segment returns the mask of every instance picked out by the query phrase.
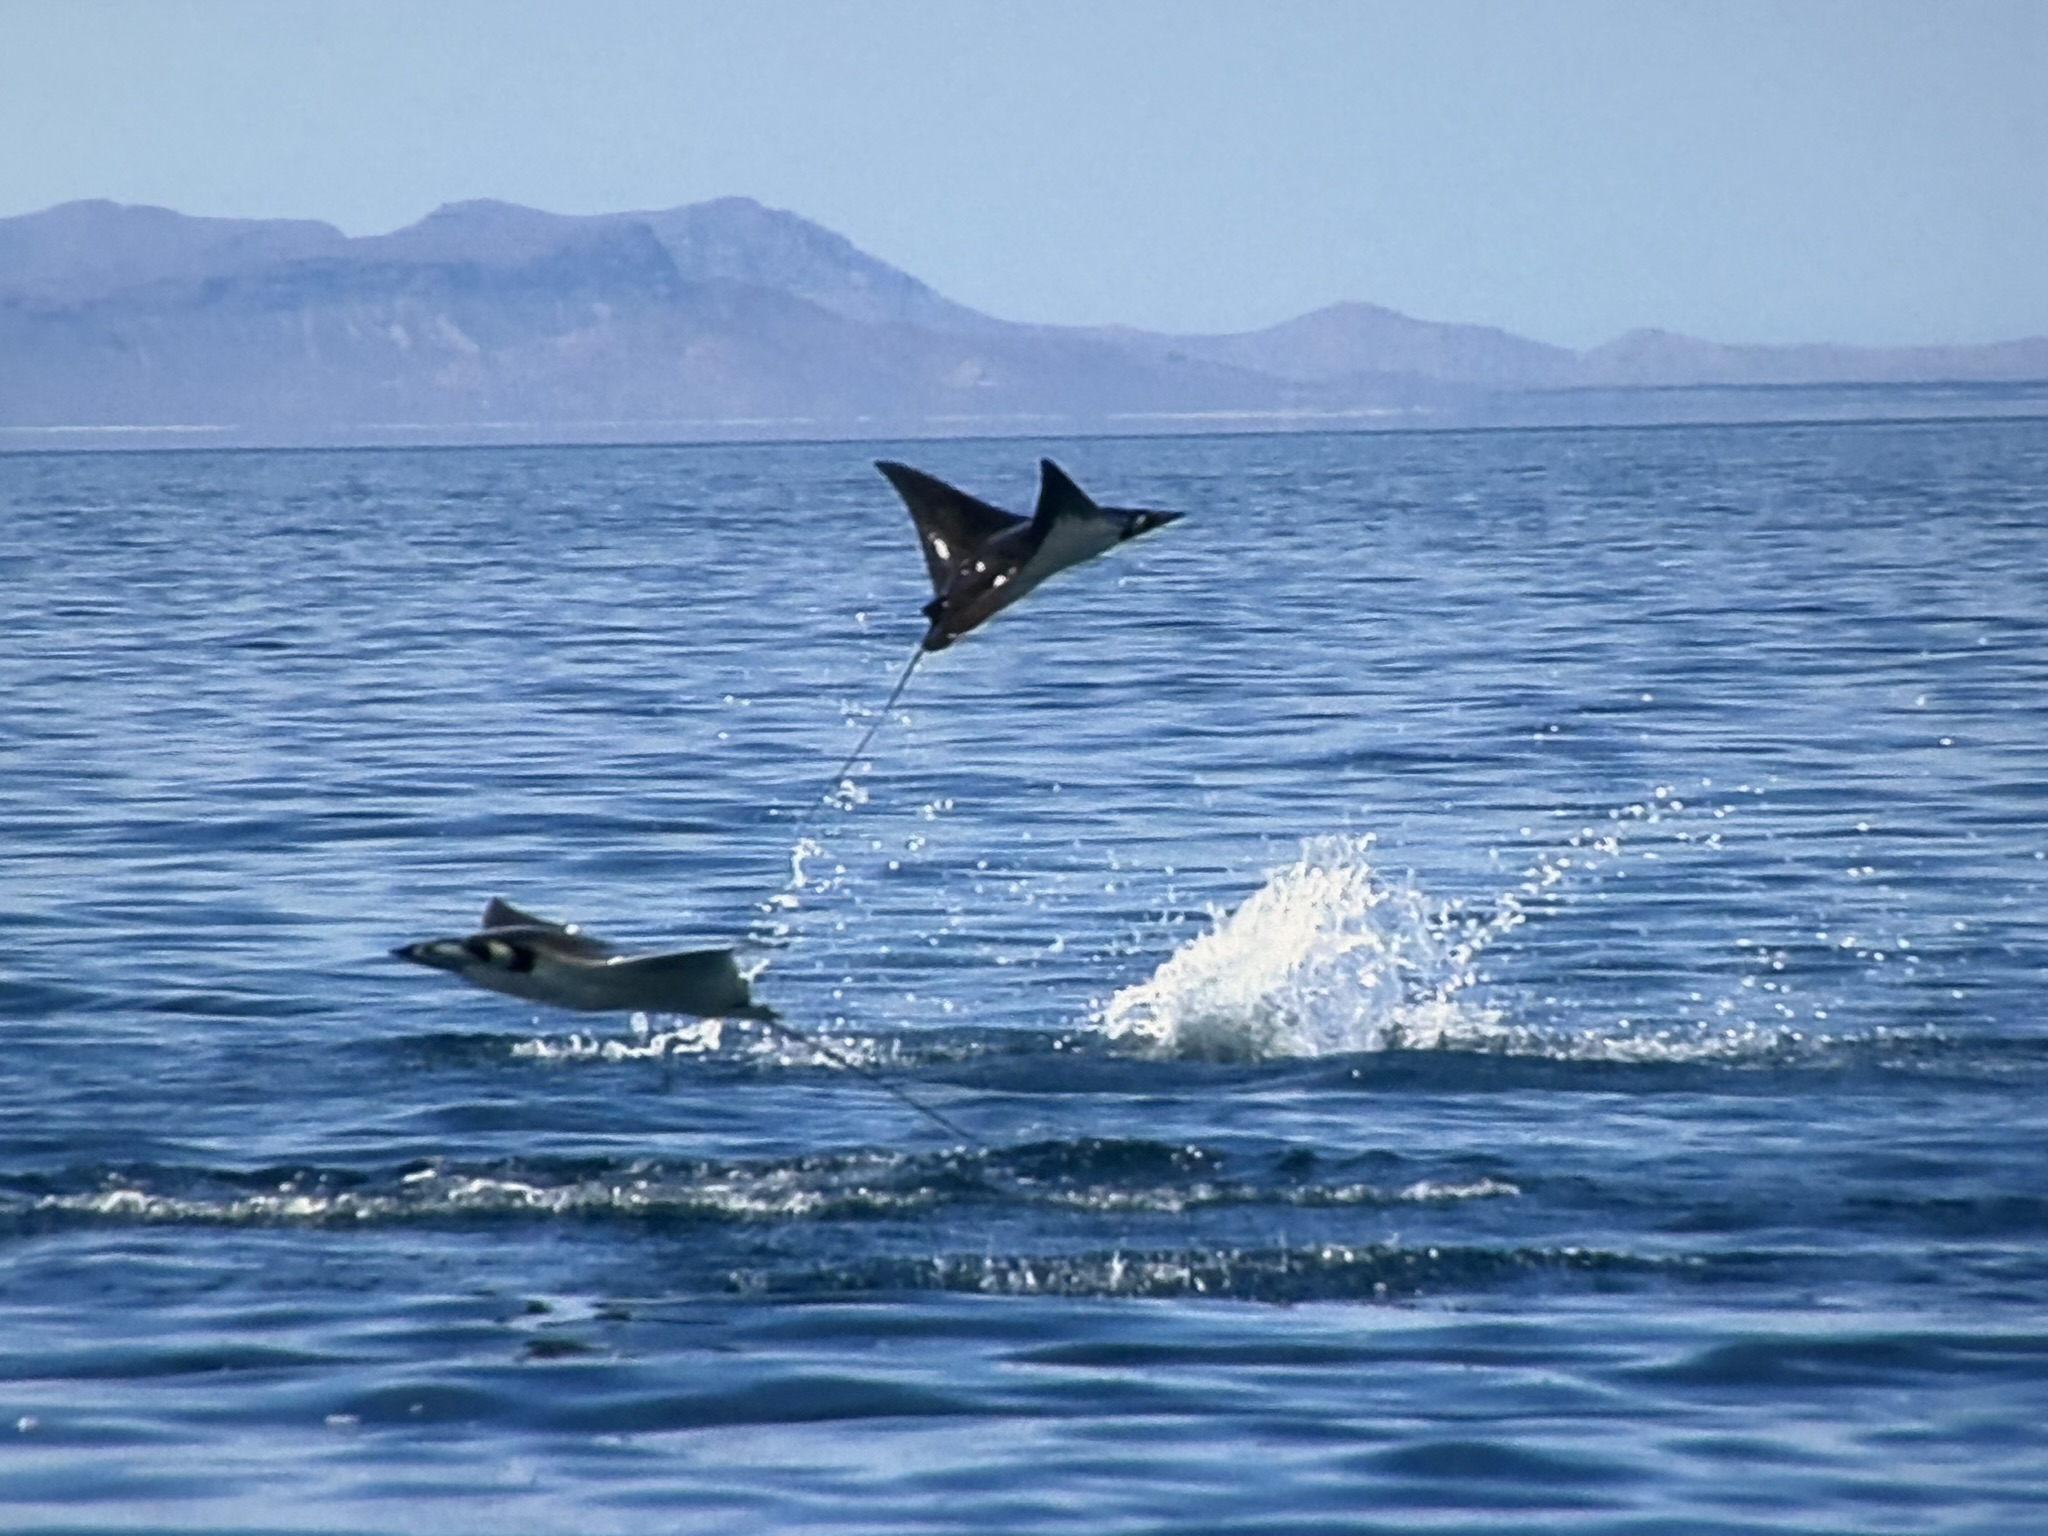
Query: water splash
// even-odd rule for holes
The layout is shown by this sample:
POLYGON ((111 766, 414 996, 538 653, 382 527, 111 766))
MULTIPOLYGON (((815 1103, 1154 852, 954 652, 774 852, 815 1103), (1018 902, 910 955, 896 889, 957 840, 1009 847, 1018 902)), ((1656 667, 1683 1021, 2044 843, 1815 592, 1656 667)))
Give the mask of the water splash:
POLYGON ((512 1057, 553 1062, 613 1062, 693 1057, 776 1067, 861 1071, 901 1064, 901 1043, 887 1037, 792 1032, 791 1028, 741 1019, 707 1019, 662 1023, 646 1014, 635 1013, 623 1035, 580 1030, 561 1036, 539 1036, 514 1041, 510 1047, 512 1057))
POLYGON ((547 1060, 597 1060, 614 1061, 719 1054, 726 1043, 726 1020, 717 1019, 696 1020, 657 1030, 646 1013, 635 1013, 629 1022, 630 1034, 623 1038, 578 1031, 563 1037, 537 1037, 516 1042, 512 1047, 513 1056, 547 1060))
POLYGON ((1370 836, 1331 835, 1308 840, 1295 863, 1270 872, 1261 889, 1164 962, 1149 980, 1116 993, 1104 1010, 1099 1025, 1111 1040, 1158 1055, 1234 1060, 1320 1055, 1436 1045, 1495 1028, 1499 1015, 1460 1000, 1476 976, 1476 957, 1488 943, 1523 920, 1519 904, 1505 900, 1489 918, 1471 917, 1455 904, 1434 904, 1408 879, 1392 879, 1373 868, 1370 836))
MULTIPOLYGON (((1625 876, 1624 861, 1640 859, 1644 870, 1673 869, 1680 860, 1718 857, 1724 834, 1694 821, 1676 787, 1665 785, 1641 801, 1594 813, 1557 811, 1557 840, 1526 847, 1530 862, 1511 885, 1480 907, 1430 901, 1409 877, 1394 879, 1373 867, 1370 835, 1309 838, 1295 863, 1270 871, 1261 887, 1236 910, 1213 912, 1211 927, 1173 953, 1148 980, 1114 994, 1095 1024, 1120 1049, 1167 1057, 1243 1060, 1431 1049, 1618 1064, 1769 1065, 1826 1058, 1893 1041, 1888 1030, 1829 1031, 1829 1008, 1809 1002, 1804 1013, 1788 1004, 1790 949, 1739 936, 1731 942, 1746 974, 1731 975, 1718 998, 1697 984, 1646 1012, 1564 1027, 1516 1021, 1466 994, 1480 981, 1479 959, 1488 947, 1523 923, 1569 912, 1576 887, 1625 876), (1754 1016, 1759 999, 1771 1012, 1754 1016)), ((1711 802, 1691 808, 1694 815, 1722 823, 1738 806, 1711 802)), ((1856 952, 1875 966, 1886 956, 1856 952)))

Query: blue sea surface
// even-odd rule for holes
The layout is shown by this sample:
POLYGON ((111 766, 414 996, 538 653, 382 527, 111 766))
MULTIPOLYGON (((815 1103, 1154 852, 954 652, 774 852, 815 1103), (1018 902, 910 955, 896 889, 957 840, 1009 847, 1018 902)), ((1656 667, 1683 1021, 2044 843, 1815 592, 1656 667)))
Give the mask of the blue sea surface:
POLYGON ((908 1531, 2025 1532, 2048 1529, 2048 421, 790 446, 0 456, 0 1528, 322 1532, 908 1531), (808 815, 923 633, 924 564, 875 457, 901 457, 1001 504, 1028 505, 1044 450, 1105 501, 1188 516, 1056 580, 924 665, 830 802, 808 815), (639 949, 744 942, 759 996, 815 1042, 759 1022, 553 1013, 391 959, 394 944, 472 929, 493 894, 639 949))

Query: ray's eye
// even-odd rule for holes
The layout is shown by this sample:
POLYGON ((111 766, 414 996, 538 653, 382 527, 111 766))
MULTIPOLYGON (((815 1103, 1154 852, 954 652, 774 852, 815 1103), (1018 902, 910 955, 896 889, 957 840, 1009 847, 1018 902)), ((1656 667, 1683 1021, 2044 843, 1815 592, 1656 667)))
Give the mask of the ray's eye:
POLYGON ((472 937, 462 942, 461 948, 474 959, 485 964, 493 963, 495 958, 493 951, 495 942, 481 937, 472 937))

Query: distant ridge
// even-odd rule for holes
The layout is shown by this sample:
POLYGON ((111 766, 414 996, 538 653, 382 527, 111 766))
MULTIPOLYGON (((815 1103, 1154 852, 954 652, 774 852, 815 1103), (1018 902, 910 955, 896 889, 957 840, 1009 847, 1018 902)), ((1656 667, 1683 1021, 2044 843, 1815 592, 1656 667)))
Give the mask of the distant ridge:
POLYGON ((1864 411, 2047 410, 2048 338, 1970 347, 1729 346, 1646 330, 1580 353, 1487 327, 1422 321, 1367 303, 1341 303, 1255 333, 1199 336, 1013 323, 975 312, 809 220, 737 196, 661 211, 567 217, 491 200, 451 204, 392 234, 352 238, 320 221, 197 218, 158 208, 83 201, 0 221, 0 448, 102 441, 331 442, 663 439, 1225 429, 1724 417, 1844 409, 1839 401, 1740 393, 1892 385, 1908 393, 1864 411))

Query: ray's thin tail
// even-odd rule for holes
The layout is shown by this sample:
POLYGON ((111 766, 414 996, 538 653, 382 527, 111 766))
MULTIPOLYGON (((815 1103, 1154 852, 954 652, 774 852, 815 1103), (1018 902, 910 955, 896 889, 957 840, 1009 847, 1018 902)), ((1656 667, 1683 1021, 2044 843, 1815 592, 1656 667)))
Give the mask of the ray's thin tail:
MULTIPOLYGON (((822 787, 804 806, 791 828, 791 874, 777 892, 764 899, 761 910, 766 913, 791 905, 791 893, 804 885, 801 863, 805 850, 805 834, 818 815, 845 783, 847 774, 864 754, 904 692, 924 652, 921 641, 909 658, 883 703, 852 750, 847 754, 822 787)), ((778 934, 756 930, 755 940, 774 948, 778 934)))
POLYGON ((840 1068, 852 1072, 973 1147, 985 1150, 986 1144, 979 1138, 896 1083, 831 1046, 819 1035, 786 1022, 778 1016, 771 1015, 757 1020, 769 1028, 782 1033, 840 1068))
MULTIPOLYGON (((986 1146, 979 1138, 886 1077, 832 1047, 819 1036, 771 1014, 758 1020, 841 1068, 854 1073, 946 1131, 978 1149, 986 1146)), ((820 810, 829 803, 856 762, 862 757, 902 696, 925 650, 921 640, 910 656, 879 710, 857 742, 797 818, 792 834, 800 847, 803 835, 820 810)))
POLYGON ((793 830, 799 838, 817 814, 832 798, 844 782, 846 775, 863 755, 901 697, 925 651, 921 641, 912 653, 884 702, 854 748, 847 755, 827 780, 822 790, 812 798, 800 816, 793 830))

